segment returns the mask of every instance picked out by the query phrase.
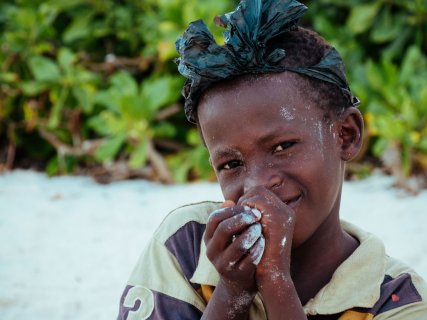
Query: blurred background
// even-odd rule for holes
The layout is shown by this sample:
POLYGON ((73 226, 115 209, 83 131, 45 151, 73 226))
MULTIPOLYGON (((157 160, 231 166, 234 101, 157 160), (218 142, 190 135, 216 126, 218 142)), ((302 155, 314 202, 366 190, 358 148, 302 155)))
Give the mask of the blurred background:
MULTIPOLYGON (((180 91, 184 80, 178 73, 174 60, 177 56, 174 44, 190 21, 204 18, 220 43, 222 29, 213 25, 213 16, 233 9, 238 1, 166 0, 75 0, 53 1, 25 0, 1 0, 0 9, 0 172, 16 168, 29 168, 43 171, 50 175, 77 174, 91 175, 101 183, 137 177, 164 182, 182 182, 200 179, 214 180, 208 157, 193 126, 188 124, 183 115, 180 91)), ((388 0, 317 0, 303 2, 310 8, 301 24, 315 29, 337 48, 346 62, 350 86, 362 102, 361 106, 366 122, 366 132, 363 152, 349 167, 349 178, 359 178, 369 175, 375 167, 393 175, 396 184, 414 193, 427 186, 427 0, 398 1, 388 0)))

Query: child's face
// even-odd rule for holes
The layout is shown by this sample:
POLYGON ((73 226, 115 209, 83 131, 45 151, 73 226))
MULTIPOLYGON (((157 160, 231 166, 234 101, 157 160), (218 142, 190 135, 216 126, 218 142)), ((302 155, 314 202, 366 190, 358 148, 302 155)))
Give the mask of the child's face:
POLYGON ((340 147, 338 129, 338 120, 334 117, 328 121, 324 119, 325 112, 316 106, 316 102, 309 98, 301 91, 297 81, 298 75, 286 72, 279 74, 272 74, 255 77, 247 76, 214 87, 203 96, 198 107, 198 116, 200 129, 210 154, 211 160, 225 199, 232 200, 236 203, 243 194, 255 186, 264 186, 270 189, 276 196, 295 210, 296 222, 293 243, 294 248, 305 242, 319 227, 329 217, 338 217, 341 187, 344 173, 344 162, 341 157, 342 151, 340 147))

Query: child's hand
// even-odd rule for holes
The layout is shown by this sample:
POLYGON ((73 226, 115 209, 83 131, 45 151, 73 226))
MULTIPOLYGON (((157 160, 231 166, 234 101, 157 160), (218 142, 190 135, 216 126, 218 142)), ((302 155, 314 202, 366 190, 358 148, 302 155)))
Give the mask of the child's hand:
POLYGON ((256 292, 255 273, 256 264, 262 254, 263 244, 262 228, 259 222, 261 215, 259 211, 243 206, 237 206, 231 201, 225 201, 221 208, 213 212, 208 221, 204 239, 207 247, 207 256, 216 268, 224 282, 235 289, 252 293, 256 292))
POLYGON ((238 204, 243 206, 247 206, 259 209, 262 213, 261 223, 262 225, 262 232, 266 242, 263 256, 256 270, 256 280, 260 290, 265 281, 279 280, 279 277, 285 280, 290 280, 290 262, 295 216, 294 211, 280 199, 270 190, 264 187, 260 186, 251 189, 239 199, 238 204))

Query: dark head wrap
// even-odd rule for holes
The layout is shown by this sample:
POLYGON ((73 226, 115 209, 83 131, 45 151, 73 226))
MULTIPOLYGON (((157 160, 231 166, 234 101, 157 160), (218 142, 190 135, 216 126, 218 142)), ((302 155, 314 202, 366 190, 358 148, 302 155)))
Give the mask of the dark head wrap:
POLYGON ((185 99, 185 113, 189 121, 196 122, 195 113, 200 96, 209 86, 218 81, 244 74, 257 74, 290 71, 302 74, 331 83, 339 87, 348 99, 350 105, 358 106, 358 99, 352 95, 346 79, 344 63, 335 48, 328 49, 318 64, 313 66, 285 67, 279 63, 286 57, 285 50, 280 48, 272 50, 268 45, 270 40, 292 30, 296 29, 298 20, 308 8, 304 5, 295 0, 242 0, 235 11, 216 18, 215 23, 228 28, 224 33, 225 42, 223 47, 218 45, 202 20, 192 22, 182 36, 176 41, 176 48, 180 55, 177 60, 179 72, 187 78, 182 92, 185 99))

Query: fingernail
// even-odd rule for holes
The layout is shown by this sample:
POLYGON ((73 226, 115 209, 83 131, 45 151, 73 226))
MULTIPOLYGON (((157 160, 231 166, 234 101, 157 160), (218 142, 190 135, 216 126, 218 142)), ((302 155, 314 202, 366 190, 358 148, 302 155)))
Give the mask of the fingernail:
POLYGON ((225 200, 220 206, 223 208, 231 207, 235 205, 235 203, 231 200, 225 200))
POLYGON ((211 212, 209 216, 211 217, 212 216, 221 212, 225 211, 227 208, 220 208, 218 209, 217 209, 211 212))
POLYGON ((244 210, 249 211, 252 209, 248 206, 246 204, 244 207, 244 210))
POLYGON ((260 219, 262 215, 260 211, 258 209, 254 208, 253 207, 252 212, 255 216, 256 218, 260 219))
POLYGON ((265 246, 265 239, 262 235, 261 237, 258 244, 258 245, 256 249, 252 254, 253 262, 254 265, 257 266, 262 258, 264 252, 265 246))

